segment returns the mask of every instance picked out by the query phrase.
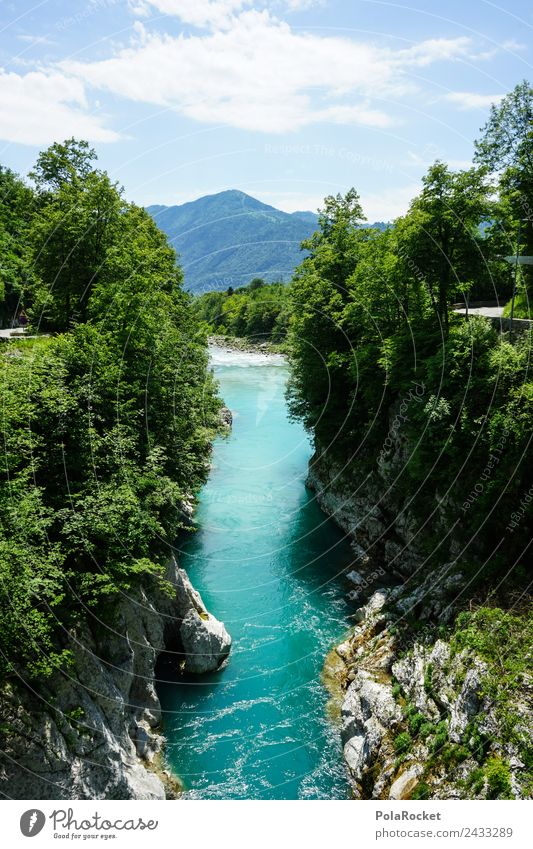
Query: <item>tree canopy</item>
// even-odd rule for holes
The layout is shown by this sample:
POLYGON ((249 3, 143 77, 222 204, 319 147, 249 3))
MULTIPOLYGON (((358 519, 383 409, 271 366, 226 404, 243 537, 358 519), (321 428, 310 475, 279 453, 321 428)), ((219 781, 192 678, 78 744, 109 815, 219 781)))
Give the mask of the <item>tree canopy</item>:
POLYGON ((0 171, 4 191, 0 208, 2 269, 11 268, 12 291, 5 287, 5 304, 22 292, 35 329, 42 325, 55 333, 45 337, 4 342, 0 352, 1 410, 4 458, 0 482, 0 674, 44 675, 68 660, 68 632, 87 616, 111 623, 115 600, 120 592, 134 592, 144 580, 157 580, 178 531, 188 523, 190 506, 207 473, 211 440, 218 426, 219 399, 208 366, 205 336, 192 311, 174 252, 145 210, 125 202, 120 190, 105 173, 93 169, 94 156, 86 144, 70 141, 41 153, 35 173, 43 174, 35 194, 10 172, 0 171))

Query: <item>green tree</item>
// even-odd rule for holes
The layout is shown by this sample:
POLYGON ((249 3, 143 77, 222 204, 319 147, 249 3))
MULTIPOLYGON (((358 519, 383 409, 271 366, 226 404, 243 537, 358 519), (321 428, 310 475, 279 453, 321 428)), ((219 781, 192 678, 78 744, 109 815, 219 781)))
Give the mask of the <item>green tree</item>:
MULTIPOLYGON (((500 190, 502 202, 499 212, 499 227, 507 233, 506 253, 513 254, 520 247, 523 254, 533 255, 533 88, 525 79, 497 105, 492 106, 489 120, 481 131, 482 135, 476 142, 476 161, 500 175, 500 190), (520 233, 520 246, 516 245, 520 233)), ((530 288, 533 281, 532 268, 520 269, 530 288)))
POLYGON ((319 212, 319 227, 311 237, 302 243, 302 248, 310 252, 309 262, 304 261, 303 268, 312 267, 314 271, 341 291, 344 291, 346 280, 355 269, 358 259, 358 247, 361 239, 357 238, 365 218, 357 191, 353 187, 345 195, 327 196, 324 201, 324 206, 319 212))
POLYGON ((290 406, 293 414, 302 417, 307 427, 316 428, 317 432, 329 432, 336 427, 341 428, 347 401, 353 400, 353 381, 352 370, 354 363, 352 340, 344 327, 345 307, 350 298, 348 282, 354 273, 361 258, 365 241, 370 238, 368 230, 362 229, 361 224, 365 220, 357 192, 352 188, 345 196, 327 197, 319 214, 319 230, 301 246, 310 252, 296 272, 290 291, 292 321, 291 328, 292 375, 289 390, 290 406), (335 386, 335 393, 331 392, 332 382, 335 386))
POLYGON ((466 171, 452 172, 443 162, 435 162, 423 179, 423 189, 419 196, 412 202, 403 227, 403 242, 401 249, 415 273, 425 284, 432 306, 445 334, 448 332, 450 306, 457 294, 465 289, 465 283, 477 275, 484 261, 484 245, 479 226, 489 212, 488 198, 490 190, 484 169, 470 169, 466 171))
POLYGON ((481 131, 483 136, 475 142, 476 153, 475 157, 478 162, 494 171, 499 171, 520 165, 533 173, 533 149, 532 145, 533 123, 533 90, 530 84, 524 80, 497 105, 492 105, 489 119, 481 131))
POLYGON ((47 150, 39 153, 35 167, 29 175, 35 183, 39 194, 56 191, 68 183, 83 182, 89 175, 93 169, 92 163, 96 160, 96 153, 86 141, 71 138, 61 143, 53 143, 47 150))
POLYGON ((32 191, 11 170, 0 167, 0 325, 11 326, 24 302, 32 277, 32 272, 28 230, 34 203, 32 191))
POLYGON ((261 288, 265 285, 265 281, 261 278, 255 278, 250 281, 247 288, 251 291, 254 291, 261 288))
MULTIPOLYGON (((88 161, 68 160, 72 149, 87 151, 85 144, 67 146, 67 161, 48 156, 36 204, 29 206, 32 247, 44 283, 60 282, 49 303, 52 326, 64 332, 39 339, 6 343, 0 361, 2 400, 0 413, 4 447, 0 487, 0 675, 40 676, 67 662, 68 630, 90 620, 90 610, 100 622, 113 622, 119 592, 135 592, 158 581, 178 531, 188 523, 190 505, 207 474, 210 444, 218 426, 219 401, 208 363, 205 335, 193 312, 173 250, 146 211, 124 202, 118 189, 88 161)), ((16 257, 23 247, 10 223, 16 257)))
POLYGON ((67 142, 63 145, 54 145, 41 155, 32 174, 38 188, 38 203, 31 230, 35 269, 41 285, 36 288, 34 311, 36 320, 57 330, 67 329, 74 322, 86 320, 88 304, 92 290, 97 283, 109 249, 119 235, 121 218, 125 205, 120 192, 106 174, 91 168, 95 153, 84 143, 67 142))

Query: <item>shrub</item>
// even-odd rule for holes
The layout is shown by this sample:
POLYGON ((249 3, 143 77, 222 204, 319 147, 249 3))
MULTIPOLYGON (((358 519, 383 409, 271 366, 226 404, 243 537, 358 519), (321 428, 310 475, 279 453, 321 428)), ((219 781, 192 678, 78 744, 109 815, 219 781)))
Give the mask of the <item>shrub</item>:
POLYGON ((470 757, 470 752, 465 746, 458 744, 444 744, 440 754, 442 762, 447 768, 452 768, 470 757))
POLYGON ((434 733, 435 727, 433 723, 425 721, 420 727, 419 732, 419 736, 423 739, 427 739, 430 735, 434 733))
POLYGON ((412 739, 410 734, 406 731, 397 735, 394 741, 394 747, 397 754, 401 754, 406 753, 409 749, 412 743, 412 739))
POLYGON ((466 788, 471 789, 474 795, 479 795, 483 789, 485 782, 485 776, 484 771, 481 767, 477 767, 472 770, 466 781, 466 788))
POLYGON ((425 724, 426 720, 425 716, 421 712, 416 712, 409 717, 409 729, 410 733, 414 736, 418 734, 422 726, 425 724))
POLYGON ((431 751, 434 753, 438 753, 440 749, 444 746, 448 739, 448 732, 447 725, 445 721, 440 721, 436 727, 436 732, 431 744, 431 751))
POLYGON ((485 767, 485 774, 488 786, 487 798, 492 799, 510 799, 514 798, 510 778, 510 768, 500 757, 494 756, 487 760, 485 767))

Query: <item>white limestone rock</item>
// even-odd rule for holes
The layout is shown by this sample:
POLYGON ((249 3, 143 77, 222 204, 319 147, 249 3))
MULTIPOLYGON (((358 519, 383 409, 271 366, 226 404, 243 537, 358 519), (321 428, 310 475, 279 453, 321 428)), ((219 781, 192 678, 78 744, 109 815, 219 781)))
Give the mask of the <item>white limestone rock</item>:
POLYGON ((222 622, 209 613, 203 602, 199 593, 193 588, 189 579, 183 569, 176 569, 176 591, 181 613, 183 617, 179 629, 180 640, 183 650, 185 669, 192 673, 200 674, 217 670, 227 659, 231 646, 231 638, 222 622))
POLYGON ((402 800, 409 799, 411 794, 419 782, 419 778, 423 771, 423 766, 420 764, 413 764, 402 773, 392 784, 389 793, 389 799, 394 800, 402 800))
POLYGON ((189 672, 201 674, 218 669, 227 659, 231 645, 231 639, 223 624, 212 615, 201 616, 196 609, 191 608, 184 619, 180 627, 180 634, 185 654, 185 667, 189 672))

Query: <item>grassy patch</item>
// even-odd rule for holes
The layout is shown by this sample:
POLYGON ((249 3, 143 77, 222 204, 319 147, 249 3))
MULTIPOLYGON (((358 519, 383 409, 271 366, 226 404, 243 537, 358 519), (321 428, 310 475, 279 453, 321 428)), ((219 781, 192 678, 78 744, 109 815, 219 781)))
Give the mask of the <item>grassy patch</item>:
MULTIPOLYGON (((518 292, 515 298, 514 311, 514 318, 531 319, 533 318, 533 305, 531 297, 524 292, 518 292)), ((505 306, 503 312, 503 316, 507 318, 510 317, 511 311, 511 300, 505 306)))

